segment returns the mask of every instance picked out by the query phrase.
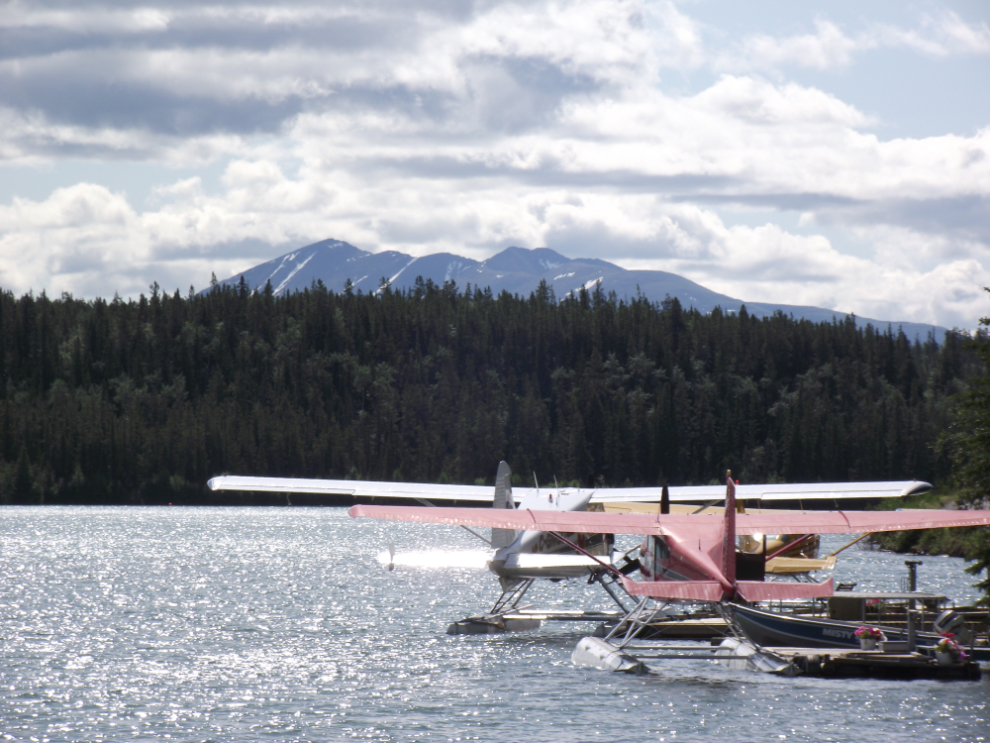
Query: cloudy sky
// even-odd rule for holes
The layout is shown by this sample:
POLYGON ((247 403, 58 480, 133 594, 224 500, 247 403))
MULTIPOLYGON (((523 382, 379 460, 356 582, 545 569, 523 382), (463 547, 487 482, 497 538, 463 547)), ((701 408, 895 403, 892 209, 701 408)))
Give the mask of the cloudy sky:
POLYGON ((414 0, 201 2, 0 0, 0 288, 87 297, 135 296, 156 281, 168 290, 200 288, 296 247, 332 236, 373 252, 393 248, 416 256, 444 250, 482 260, 507 246, 550 247, 570 257, 602 257, 626 267, 666 269, 743 300, 818 305, 882 319, 971 327, 990 310, 983 286, 990 285, 990 4, 984 0, 924 1, 558 0, 515 3, 414 0))

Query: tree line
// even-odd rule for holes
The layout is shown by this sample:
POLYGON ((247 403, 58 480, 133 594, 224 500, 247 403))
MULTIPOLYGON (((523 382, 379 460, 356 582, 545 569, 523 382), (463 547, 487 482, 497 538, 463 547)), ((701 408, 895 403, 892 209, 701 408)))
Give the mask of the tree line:
MULTIPOLYGON (((980 327, 974 337, 966 339, 963 347, 981 361, 981 372, 970 378, 964 390, 954 397, 949 424, 937 440, 936 449, 950 460, 952 466, 948 485, 949 495, 934 493, 911 506, 938 507, 950 496, 956 507, 990 509, 990 315, 979 320, 980 327)), ((982 578, 975 586, 985 594, 978 603, 990 606, 990 527, 975 527, 965 529, 943 529, 898 532, 874 536, 876 543, 896 551, 929 554, 949 554, 961 556, 972 562, 966 571, 982 578)))
POLYGON ((727 468, 745 483, 947 478, 951 462, 934 445, 949 422, 953 398, 982 370, 982 361, 955 335, 913 343, 891 328, 857 328, 853 319, 819 324, 779 314, 765 318, 719 311, 702 314, 671 299, 655 304, 642 297, 622 301, 597 289, 558 299, 546 284, 527 297, 419 280, 410 291, 330 292, 320 282, 286 297, 240 285, 171 295, 155 286, 132 301, 0 294, 0 503, 211 503, 206 480, 221 473, 490 484, 500 458, 509 462, 518 481, 585 483, 590 479, 612 485, 701 484, 716 481, 727 468))

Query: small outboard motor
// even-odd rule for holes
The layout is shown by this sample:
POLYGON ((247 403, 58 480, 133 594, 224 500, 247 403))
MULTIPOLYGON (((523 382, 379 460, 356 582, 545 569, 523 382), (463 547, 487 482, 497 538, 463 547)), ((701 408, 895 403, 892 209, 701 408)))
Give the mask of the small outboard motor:
POLYGON ((962 645, 966 645, 970 643, 972 639, 971 633, 965 624, 964 618, 954 611, 950 609, 942 612, 933 623, 933 628, 941 634, 948 633, 952 633, 955 641, 962 645))

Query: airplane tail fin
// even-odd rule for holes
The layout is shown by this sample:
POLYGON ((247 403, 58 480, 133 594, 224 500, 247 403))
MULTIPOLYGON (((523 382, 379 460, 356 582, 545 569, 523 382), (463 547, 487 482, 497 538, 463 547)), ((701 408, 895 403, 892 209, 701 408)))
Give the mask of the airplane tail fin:
MULTIPOLYGON (((505 461, 500 461, 496 476, 493 508, 498 509, 515 509, 511 488, 511 469, 505 461)), ((510 545, 516 538, 515 530, 510 529, 492 528, 492 548, 497 549, 510 545)))
POLYGON ((735 585, 736 579, 736 509, 735 486, 730 470, 727 474, 726 483, 726 498, 724 506, 724 532, 723 536, 721 572, 730 584, 735 585))

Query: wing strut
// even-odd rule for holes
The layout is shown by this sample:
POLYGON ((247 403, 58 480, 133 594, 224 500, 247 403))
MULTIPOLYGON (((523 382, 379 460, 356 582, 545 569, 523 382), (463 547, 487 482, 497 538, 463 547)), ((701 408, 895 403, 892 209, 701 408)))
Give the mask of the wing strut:
POLYGON ((855 544, 863 539, 872 535, 872 532, 868 532, 856 538, 832 553, 831 553, 826 557, 832 557, 837 555, 841 552, 855 544))
POLYGON ((560 533, 553 531, 546 533, 550 534, 585 556, 590 558, 621 580, 623 576, 615 567, 602 561, 596 556, 591 554, 584 549, 565 537, 560 533))
MULTIPOLYGON (((492 546, 492 542, 473 529, 465 525, 461 524, 461 527, 470 533, 483 541, 490 546, 492 546)), ((415 498, 416 501, 428 507, 437 507, 432 503, 425 499, 419 498, 415 498)))

